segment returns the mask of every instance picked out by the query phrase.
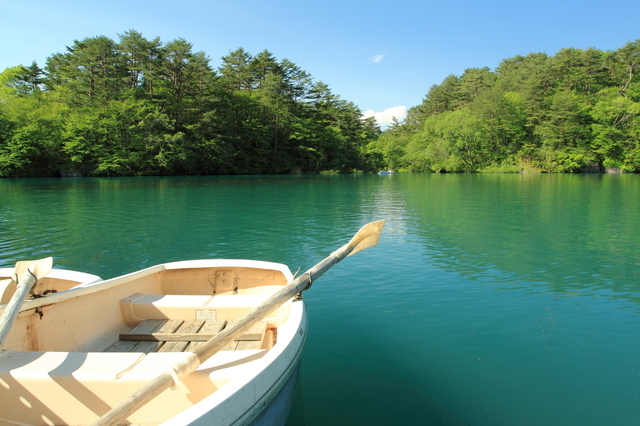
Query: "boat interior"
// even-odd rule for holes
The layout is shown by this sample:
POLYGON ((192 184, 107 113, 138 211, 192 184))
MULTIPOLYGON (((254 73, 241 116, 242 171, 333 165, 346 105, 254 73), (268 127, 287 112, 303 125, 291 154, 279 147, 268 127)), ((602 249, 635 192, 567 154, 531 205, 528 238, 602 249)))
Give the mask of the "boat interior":
MULTIPOLYGON (((54 425, 90 423, 174 363, 184 359, 185 355, 265 300, 287 283, 291 273, 267 268, 236 266, 235 267, 157 267, 94 285, 78 287, 25 302, 4 345, 5 350, 0 356, 0 424, 54 425)), ((160 423, 207 397, 242 373, 242 366, 261 357, 276 344, 278 327, 287 321, 291 300, 201 365, 198 370, 173 387, 172 392, 166 391, 129 418, 132 423, 160 423)))

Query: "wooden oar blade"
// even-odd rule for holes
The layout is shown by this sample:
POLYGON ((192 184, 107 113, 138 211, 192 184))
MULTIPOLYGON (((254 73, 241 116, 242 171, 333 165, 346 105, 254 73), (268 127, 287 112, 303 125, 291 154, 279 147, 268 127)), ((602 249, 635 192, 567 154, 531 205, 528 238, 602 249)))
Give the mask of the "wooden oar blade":
POLYGON ((54 258, 50 257, 45 258, 33 261, 22 261, 16 262, 14 269, 14 276, 17 283, 19 283, 29 271, 38 279, 43 277, 48 274, 51 270, 53 265, 53 259, 54 258))
POLYGON ((362 227, 350 241, 348 245, 355 245, 352 251, 346 256, 350 256, 370 247, 377 245, 383 228, 385 224, 385 220, 379 220, 381 221, 372 222, 362 227))

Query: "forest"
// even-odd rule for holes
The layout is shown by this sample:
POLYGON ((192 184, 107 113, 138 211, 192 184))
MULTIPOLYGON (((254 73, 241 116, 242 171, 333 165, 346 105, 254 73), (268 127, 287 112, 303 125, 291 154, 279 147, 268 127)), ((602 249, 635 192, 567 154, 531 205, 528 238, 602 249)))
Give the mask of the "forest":
POLYGON ((370 151, 382 154, 388 168, 416 172, 640 172, 640 40, 635 40, 614 51, 604 51, 594 48, 583 49, 565 48, 551 56, 544 53, 533 53, 503 60, 493 71, 488 68, 469 68, 460 76, 450 75, 439 84, 431 87, 420 105, 411 108, 402 124, 396 121, 376 140, 370 143, 370 151))
POLYGON ((314 78, 288 59, 278 60, 268 50, 252 55, 240 47, 224 56, 218 69, 212 69, 205 52, 194 52, 191 44, 182 38, 165 43, 158 38, 148 39, 137 31, 128 30, 115 41, 103 35, 74 41, 64 52, 51 55, 42 68, 36 63, 8 68, 0 74, 0 177, 39 176, 111 176, 298 173, 372 171, 382 167, 382 154, 369 149, 370 143, 378 138, 380 129, 373 119, 361 119, 362 113, 356 105, 332 93, 328 85, 314 78))
POLYGON ((352 102, 344 100, 289 59, 278 60, 267 50, 254 55, 239 47, 222 58, 220 67, 213 69, 205 52, 196 52, 184 38, 164 43, 159 38, 149 39, 132 29, 120 35, 117 42, 105 36, 88 37, 47 58, 45 67, 18 65, 0 72, 0 177, 37 176, 103 176, 369 172, 385 168, 415 172, 640 172, 640 39, 613 51, 567 48, 551 56, 543 52, 506 58, 495 68, 467 68, 461 76, 451 75, 429 89, 421 104, 410 109, 406 118, 382 132, 373 118, 362 119, 362 111, 352 102))

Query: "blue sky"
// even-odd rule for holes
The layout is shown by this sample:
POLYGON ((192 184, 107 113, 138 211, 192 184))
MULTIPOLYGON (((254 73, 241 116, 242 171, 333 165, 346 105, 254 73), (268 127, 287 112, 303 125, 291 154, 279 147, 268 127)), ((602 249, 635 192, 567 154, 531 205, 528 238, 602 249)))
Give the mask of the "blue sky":
POLYGON ((640 39, 637 21, 640 16, 640 0, 597 0, 567 1, 559 0, 517 1, 489 0, 485 1, 329 0, 308 1, 300 0, 179 0, 104 0, 99 2, 90 0, 0 0, 0 70, 20 64, 29 65, 34 59, 42 67, 50 55, 62 51, 76 39, 104 35, 116 40, 121 33, 133 28, 149 39, 159 36, 164 43, 181 37, 192 43, 195 51, 204 51, 211 59, 211 66, 218 68, 221 57, 240 46, 254 55, 267 48, 277 59, 289 59, 311 74, 315 80, 326 82, 335 94, 358 105, 363 112, 376 113, 382 123, 387 122, 392 114, 401 118, 405 110, 420 103, 431 86, 440 83, 449 74, 461 75, 469 67, 496 67, 502 59, 534 52, 543 52, 552 55, 562 48, 583 48, 594 47, 604 50, 616 50, 628 42, 640 39))

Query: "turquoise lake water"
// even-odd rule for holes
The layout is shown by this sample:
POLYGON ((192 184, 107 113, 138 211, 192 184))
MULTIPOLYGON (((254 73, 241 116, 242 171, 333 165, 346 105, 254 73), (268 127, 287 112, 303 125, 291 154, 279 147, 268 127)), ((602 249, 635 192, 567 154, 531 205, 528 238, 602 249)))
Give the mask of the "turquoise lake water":
POLYGON ((286 263, 293 272, 306 270, 347 241, 364 223, 385 218, 387 223, 379 245, 342 261, 313 284, 305 294, 310 324, 295 402, 287 425, 486 425, 640 425, 640 175, 443 175, 397 174, 393 175, 126 178, 0 179, 0 267, 9 267, 18 261, 53 255, 56 267, 89 272, 108 278, 163 262, 203 258, 247 258, 286 263))

